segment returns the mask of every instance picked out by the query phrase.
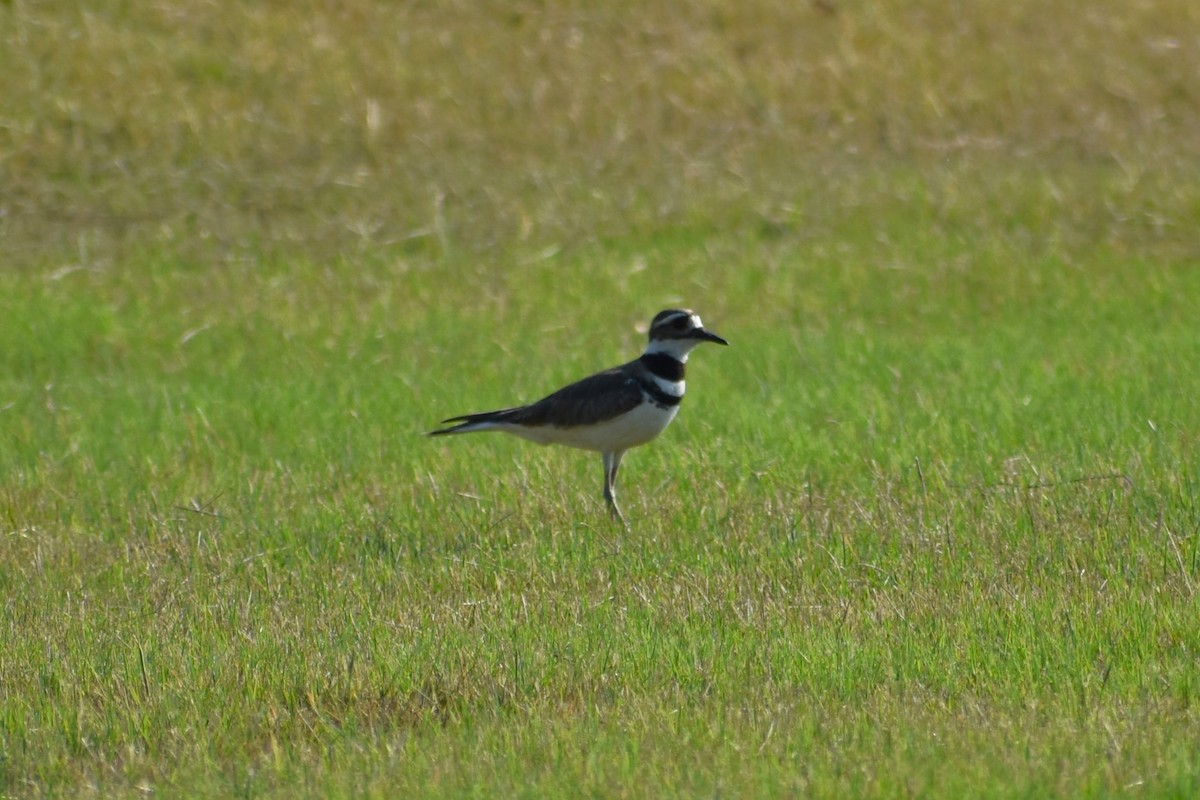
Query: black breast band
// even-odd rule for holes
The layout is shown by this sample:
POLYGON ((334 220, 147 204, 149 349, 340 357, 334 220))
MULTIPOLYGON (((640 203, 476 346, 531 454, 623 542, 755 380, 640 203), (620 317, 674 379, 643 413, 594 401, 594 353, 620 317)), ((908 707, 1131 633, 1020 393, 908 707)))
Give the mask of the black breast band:
POLYGON ((651 374, 668 381, 677 382, 684 380, 685 376, 685 364, 667 353, 660 352, 641 355, 640 361, 651 374))

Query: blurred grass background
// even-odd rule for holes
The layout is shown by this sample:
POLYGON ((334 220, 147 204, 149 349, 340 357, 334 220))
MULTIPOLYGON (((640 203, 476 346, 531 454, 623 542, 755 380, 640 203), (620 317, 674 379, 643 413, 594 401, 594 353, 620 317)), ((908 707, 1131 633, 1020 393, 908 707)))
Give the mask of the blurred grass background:
POLYGON ((23 264, 66 258, 100 259, 146 248, 204 262, 275 252, 318 259, 341 253, 448 254, 527 244, 533 251, 709 227, 806 238, 868 223, 898 202, 922 207, 937 234, 968 236, 985 229, 1083 247, 1104 245, 1182 258, 1195 256, 1195 165, 1199 154, 1196 34, 1200 12, 1187 0, 984 4, 852 2, 640 3, 262 3, 249 7, 197 0, 145 4, 14 2, 4 7, 4 108, 0 136, 4 253, 23 264))

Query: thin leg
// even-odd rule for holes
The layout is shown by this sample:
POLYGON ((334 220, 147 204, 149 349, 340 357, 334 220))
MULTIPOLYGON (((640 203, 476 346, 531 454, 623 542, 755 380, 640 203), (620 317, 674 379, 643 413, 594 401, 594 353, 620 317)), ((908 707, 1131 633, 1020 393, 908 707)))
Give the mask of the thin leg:
POLYGON ((605 473, 604 497, 614 517, 624 525, 627 524, 616 503, 615 488, 616 476, 625 451, 603 452, 603 458, 605 473))

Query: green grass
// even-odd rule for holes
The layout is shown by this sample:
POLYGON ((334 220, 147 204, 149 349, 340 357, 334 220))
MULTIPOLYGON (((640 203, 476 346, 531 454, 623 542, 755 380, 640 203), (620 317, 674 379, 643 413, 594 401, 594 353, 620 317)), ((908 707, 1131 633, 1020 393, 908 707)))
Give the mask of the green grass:
POLYGON ((1200 13, 1191 2, 1036 4, 871 3, 436 4, 41 4, 0 5, 0 512, 0 796, 457 797, 461 796, 1190 797, 1200 792, 1200 601, 1200 432, 1198 56, 1200 13), (694 306, 733 346, 696 352, 684 412, 660 440, 627 456, 620 491, 630 530, 613 527, 603 510, 599 457, 492 436, 436 441, 420 436, 443 416, 524 400, 637 353, 650 315, 675 302, 694 306))

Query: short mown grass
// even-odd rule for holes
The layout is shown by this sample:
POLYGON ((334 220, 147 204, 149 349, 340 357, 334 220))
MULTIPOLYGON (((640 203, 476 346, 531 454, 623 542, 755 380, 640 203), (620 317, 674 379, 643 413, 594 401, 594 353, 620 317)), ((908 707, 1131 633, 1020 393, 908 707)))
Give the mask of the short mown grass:
POLYGON ((354 797, 453 796, 1191 797, 1199 792, 1200 379, 1196 47, 1200 18, 1190 2, 897 6, 881 3, 615 4, 236 5, 198 3, 46 5, 16 1, 0 7, 0 179, 0 587, 0 796, 354 797), (628 454, 619 486, 630 529, 613 526, 603 508, 599 457, 492 436, 430 441, 421 435, 442 417, 536 398, 564 382, 638 354, 649 316, 674 303, 692 306, 733 345, 696 351, 682 415, 659 441, 628 454))

